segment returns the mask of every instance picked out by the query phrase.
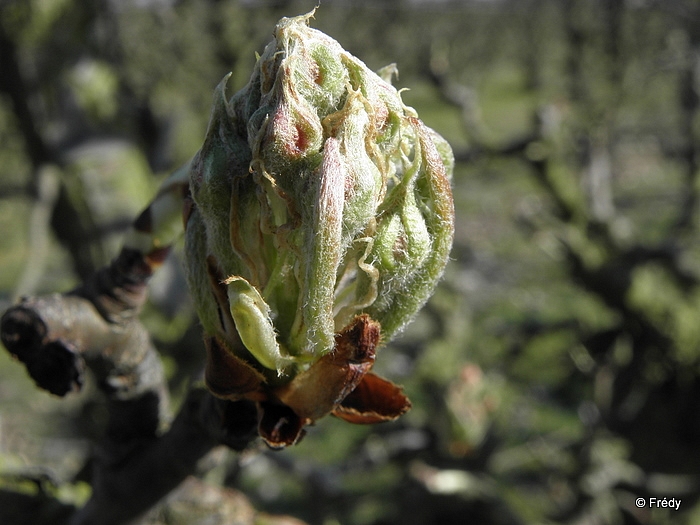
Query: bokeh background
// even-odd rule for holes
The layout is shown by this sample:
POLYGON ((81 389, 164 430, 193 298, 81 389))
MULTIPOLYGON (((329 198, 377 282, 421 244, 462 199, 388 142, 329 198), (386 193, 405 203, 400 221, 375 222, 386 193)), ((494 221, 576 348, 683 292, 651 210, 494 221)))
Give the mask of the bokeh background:
MULTIPOLYGON (((415 407, 397 422, 370 427, 353 426, 330 417, 319 422, 299 445, 279 453, 258 447, 239 455, 219 449, 201 469, 201 478, 210 485, 230 487, 256 509, 321 525, 700 524, 700 156, 700 2, 693 0, 323 0, 313 23, 374 69, 396 62, 405 102, 452 143, 457 161, 453 184, 458 222, 452 259, 440 288, 413 324, 377 357, 378 372, 404 385, 415 407), (679 510, 635 506, 637 497, 682 500, 679 510)), ((306 13, 316 2, 284 0, 0 0, 0 311, 22 295, 65 291, 115 256, 130 220, 147 204, 161 180, 197 151, 205 132, 213 88, 231 70, 231 87, 243 87, 278 18, 306 13)), ((78 505, 89 496, 85 464, 105 423, 106 411, 94 386, 61 400, 36 389, 24 370, 0 351, 0 492, 78 505)), ((153 281, 151 300, 143 315, 167 366, 175 407, 204 358, 177 255, 153 281)), ((185 520, 162 508, 150 514, 148 523, 218 523, 215 509, 185 520)), ((189 504, 203 506, 207 498, 196 496, 189 504)))

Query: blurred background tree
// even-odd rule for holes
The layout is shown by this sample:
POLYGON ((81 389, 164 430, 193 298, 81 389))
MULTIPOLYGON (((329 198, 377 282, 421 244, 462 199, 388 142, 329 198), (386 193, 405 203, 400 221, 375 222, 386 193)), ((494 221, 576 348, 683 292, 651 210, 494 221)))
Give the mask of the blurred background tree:
MULTIPOLYGON (((698 208, 700 204, 700 2, 693 0, 392 0, 372 1, 324 0, 313 23, 374 69, 397 62, 405 101, 453 144, 457 159, 454 187, 458 223, 452 262, 437 294, 418 318, 376 361, 381 373, 404 385, 415 407, 395 424, 354 428, 329 418, 320 422, 298 446, 280 453, 257 448, 238 455, 220 449, 201 470, 204 481, 241 490, 258 510, 289 514, 316 525, 594 523, 598 524, 700 523, 700 264, 698 208), (680 498, 680 509, 636 507, 636 497, 680 498)), ((197 151, 205 130, 213 88, 229 70, 236 88, 243 86, 277 19, 309 11, 316 2, 235 0, 1 0, 0 7, 0 303, 2 311, 21 295, 67 290, 116 255, 121 235, 164 177, 197 151)), ((0 502, 11 501, 15 514, 2 523, 37 523, 18 497, 42 497, 59 509, 84 502, 90 491, 83 466, 105 422, 105 408, 94 387, 60 401, 39 390, 5 351, 0 356, 0 502)), ((154 280, 144 319, 159 346, 177 402, 203 360, 197 329, 176 256, 154 280)), ((165 504, 147 516, 148 523, 180 523, 177 511, 165 504)))

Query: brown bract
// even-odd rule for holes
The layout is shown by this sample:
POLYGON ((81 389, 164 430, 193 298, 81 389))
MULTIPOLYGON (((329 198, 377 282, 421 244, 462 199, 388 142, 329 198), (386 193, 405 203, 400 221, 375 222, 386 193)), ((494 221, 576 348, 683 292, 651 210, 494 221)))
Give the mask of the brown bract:
POLYGON ((351 423, 366 424, 393 420, 405 413, 412 406, 400 387, 370 372, 375 360, 375 350, 380 338, 380 325, 364 314, 355 318, 350 325, 336 335, 334 350, 324 356, 288 383, 277 387, 269 384, 255 368, 225 348, 225 343, 214 337, 207 338, 207 356, 206 379, 207 386, 215 395, 229 400, 248 399, 257 403, 260 435, 270 447, 279 448, 294 444, 304 435, 304 427, 331 413, 351 423))

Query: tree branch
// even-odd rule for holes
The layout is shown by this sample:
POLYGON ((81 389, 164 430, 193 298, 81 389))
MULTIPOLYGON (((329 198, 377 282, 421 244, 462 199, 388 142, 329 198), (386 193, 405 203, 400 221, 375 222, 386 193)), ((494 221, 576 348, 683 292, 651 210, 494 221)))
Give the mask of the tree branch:
POLYGON ((0 323, 0 336, 7 349, 24 364, 38 386, 60 396, 81 389, 85 367, 91 368, 108 400, 109 422, 95 462, 93 477, 93 495, 90 501, 71 518, 70 525, 118 525, 138 517, 195 471, 197 462, 215 446, 223 444, 238 450, 245 448, 257 435, 257 413, 254 404, 245 401, 233 402, 216 399, 202 387, 193 389, 167 432, 157 435, 167 419, 168 390, 161 363, 145 329, 138 319, 139 310, 146 297, 146 286, 155 264, 137 251, 124 249, 111 265, 97 272, 80 287, 68 293, 25 299, 4 314, 0 323))

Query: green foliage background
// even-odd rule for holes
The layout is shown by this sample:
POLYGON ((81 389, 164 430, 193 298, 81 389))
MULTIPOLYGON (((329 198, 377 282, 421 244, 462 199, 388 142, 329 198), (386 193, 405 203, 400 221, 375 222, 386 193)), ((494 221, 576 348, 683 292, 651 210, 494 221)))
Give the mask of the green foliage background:
MULTIPOLYGON (((458 222, 451 264, 435 297, 403 335, 378 355, 379 372, 404 385, 415 406, 400 422, 372 427, 355 427, 331 418, 321 421, 298 446, 283 452, 256 450, 239 455, 221 453, 213 468, 202 468, 206 480, 243 490, 258 509, 296 516, 312 524, 641 524, 700 523, 700 267, 698 218, 700 126, 700 2, 692 0, 329 1, 323 1, 313 23, 374 69, 397 62, 405 101, 453 144, 458 162, 453 182, 458 222), (636 508, 636 497, 682 499, 680 510, 636 508)), ((277 19, 310 11, 313 1, 161 0, 4 0, 0 1, 0 305, 4 311, 19 295, 65 291, 115 255, 128 222, 147 204, 160 180, 196 152, 205 130, 213 87, 230 70, 235 88, 243 86, 277 19), (20 70, 10 70, 13 55, 20 70)), ((35 389, 22 368, 3 351, 0 355, 0 487, 80 505, 90 492, 82 467, 104 423, 104 408, 93 387, 61 401, 35 389)), ((176 258, 154 279, 151 303, 144 314, 169 371, 176 403, 204 357, 176 258)), ((150 523, 171 523, 156 511, 150 523)))

